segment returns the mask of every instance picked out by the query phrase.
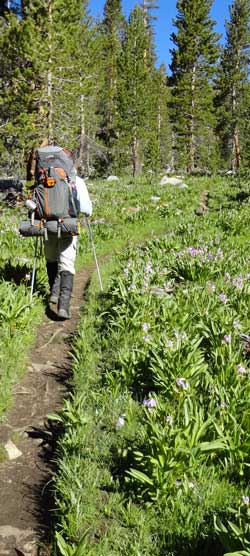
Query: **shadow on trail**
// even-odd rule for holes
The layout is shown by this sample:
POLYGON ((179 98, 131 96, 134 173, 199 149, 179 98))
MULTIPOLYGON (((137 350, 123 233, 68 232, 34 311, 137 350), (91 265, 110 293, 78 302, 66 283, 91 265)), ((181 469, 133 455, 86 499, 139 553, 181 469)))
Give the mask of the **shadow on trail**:
MULTIPOLYGON (((54 529, 57 522, 56 515, 57 509, 55 495, 55 479, 57 475, 57 471, 58 443, 60 438, 64 433, 64 429, 63 424, 53 419, 46 417, 42 426, 34 426, 27 429, 26 434, 38 444, 38 453, 36 462, 36 466, 39 471, 39 480, 34 484, 24 483, 26 492, 25 494, 33 521, 35 520, 37 524, 36 533, 38 541, 38 556, 47 556, 52 553, 52 548, 54 545, 54 529)), ((63 362, 54 363, 52 368, 44 371, 44 376, 48 377, 52 377, 54 382, 59 384, 62 388, 64 400, 71 395, 72 389, 72 385, 70 381, 72 373, 72 364, 73 340, 76 332, 72 332, 64 339, 64 343, 68 344, 69 348, 66 360, 63 362)), ((60 407, 52 410, 53 414, 60 413, 60 407)), ((62 408, 62 400, 60 405, 62 408)))
POLYGON ((37 467, 43 472, 41 480, 34 485, 25 484, 26 490, 26 498, 29 500, 31 509, 30 514, 39 524, 36 531, 38 540, 39 549, 38 556, 45 556, 50 553, 49 551, 53 543, 53 534, 55 519, 56 505, 54 491, 54 478, 57 472, 56 455, 56 451, 58 439, 63 434, 63 429, 61 425, 53 421, 50 421, 40 428, 34 427, 27 432, 28 436, 39 443, 40 452, 38 461, 36 463, 37 467))

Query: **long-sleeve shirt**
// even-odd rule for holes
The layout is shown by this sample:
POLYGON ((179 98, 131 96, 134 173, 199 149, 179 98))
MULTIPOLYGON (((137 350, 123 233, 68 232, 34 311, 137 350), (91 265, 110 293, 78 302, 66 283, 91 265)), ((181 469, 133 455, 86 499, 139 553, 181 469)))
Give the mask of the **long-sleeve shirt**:
POLYGON ((92 214, 92 203, 85 183, 83 179, 78 176, 76 176, 73 184, 72 185, 72 189, 75 206, 77 212, 81 212, 87 215, 87 216, 91 216, 92 214))

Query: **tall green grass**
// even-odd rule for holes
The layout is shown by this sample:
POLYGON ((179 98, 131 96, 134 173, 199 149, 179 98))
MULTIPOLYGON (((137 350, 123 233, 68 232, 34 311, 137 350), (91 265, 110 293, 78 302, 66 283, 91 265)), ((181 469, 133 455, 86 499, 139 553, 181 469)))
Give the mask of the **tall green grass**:
POLYGON ((87 306, 84 310, 74 353, 73 392, 59 417, 64 431, 57 450, 58 470, 55 484, 57 520, 54 552, 65 556, 85 554, 108 555, 161 555, 195 556, 212 554, 221 555, 227 550, 238 550, 237 554, 248 554, 249 472, 247 455, 249 451, 249 378, 247 356, 239 337, 239 331, 248 333, 248 199, 243 203, 236 200, 239 192, 235 182, 196 179, 186 191, 155 186, 154 195, 161 196, 162 206, 157 209, 151 207, 151 188, 126 187, 126 201, 132 206, 131 199, 144 207, 147 219, 128 223, 123 217, 124 192, 121 187, 121 209, 116 214, 112 212, 113 187, 102 205, 103 214, 107 214, 107 226, 118 218, 117 225, 109 229, 110 238, 96 235, 99 254, 106 253, 110 245, 122 246, 131 239, 140 240, 140 245, 128 249, 120 259, 117 255, 103 267, 105 288, 104 294, 97 294, 97 281, 92 283, 87 306), (202 217, 195 217, 201 191, 209 189, 210 213, 202 217), (159 222, 164 224, 166 234, 159 240, 155 239, 143 244, 149 230, 158 229, 159 222))

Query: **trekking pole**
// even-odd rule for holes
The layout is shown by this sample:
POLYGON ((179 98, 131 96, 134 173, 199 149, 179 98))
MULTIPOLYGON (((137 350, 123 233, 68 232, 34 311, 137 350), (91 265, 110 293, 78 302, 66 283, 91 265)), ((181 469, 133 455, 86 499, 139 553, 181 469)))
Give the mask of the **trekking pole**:
POLYGON ((38 237, 36 237, 35 248, 34 262, 33 266, 32 275, 31 283, 30 298, 30 306, 32 303, 33 294, 35 278, 36 268, 36 263, 38 247, 38 237))
POLYGON ((103 291, 103 286, 100 271, 97 259, 95 247, 92 234, 91 227, 87 215, 86 218, 89 234, 90 239, 94 256, 96 266, 98 277, 100 288, 101 291, 103 291))

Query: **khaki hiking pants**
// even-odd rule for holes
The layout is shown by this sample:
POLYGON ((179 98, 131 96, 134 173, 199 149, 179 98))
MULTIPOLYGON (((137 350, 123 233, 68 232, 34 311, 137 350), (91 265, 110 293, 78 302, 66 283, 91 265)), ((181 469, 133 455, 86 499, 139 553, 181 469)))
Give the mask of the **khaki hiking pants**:
POLYGON ((57 262, 59 272, 66 271, 70 272, 71 274, 75 274, 75 265, 77 242, 77 236, 69 237, 63 237, 59 238, 55 235, 49 235, 48 241, 44 241, 44 249, 45 257, 47 262, 57 262))

